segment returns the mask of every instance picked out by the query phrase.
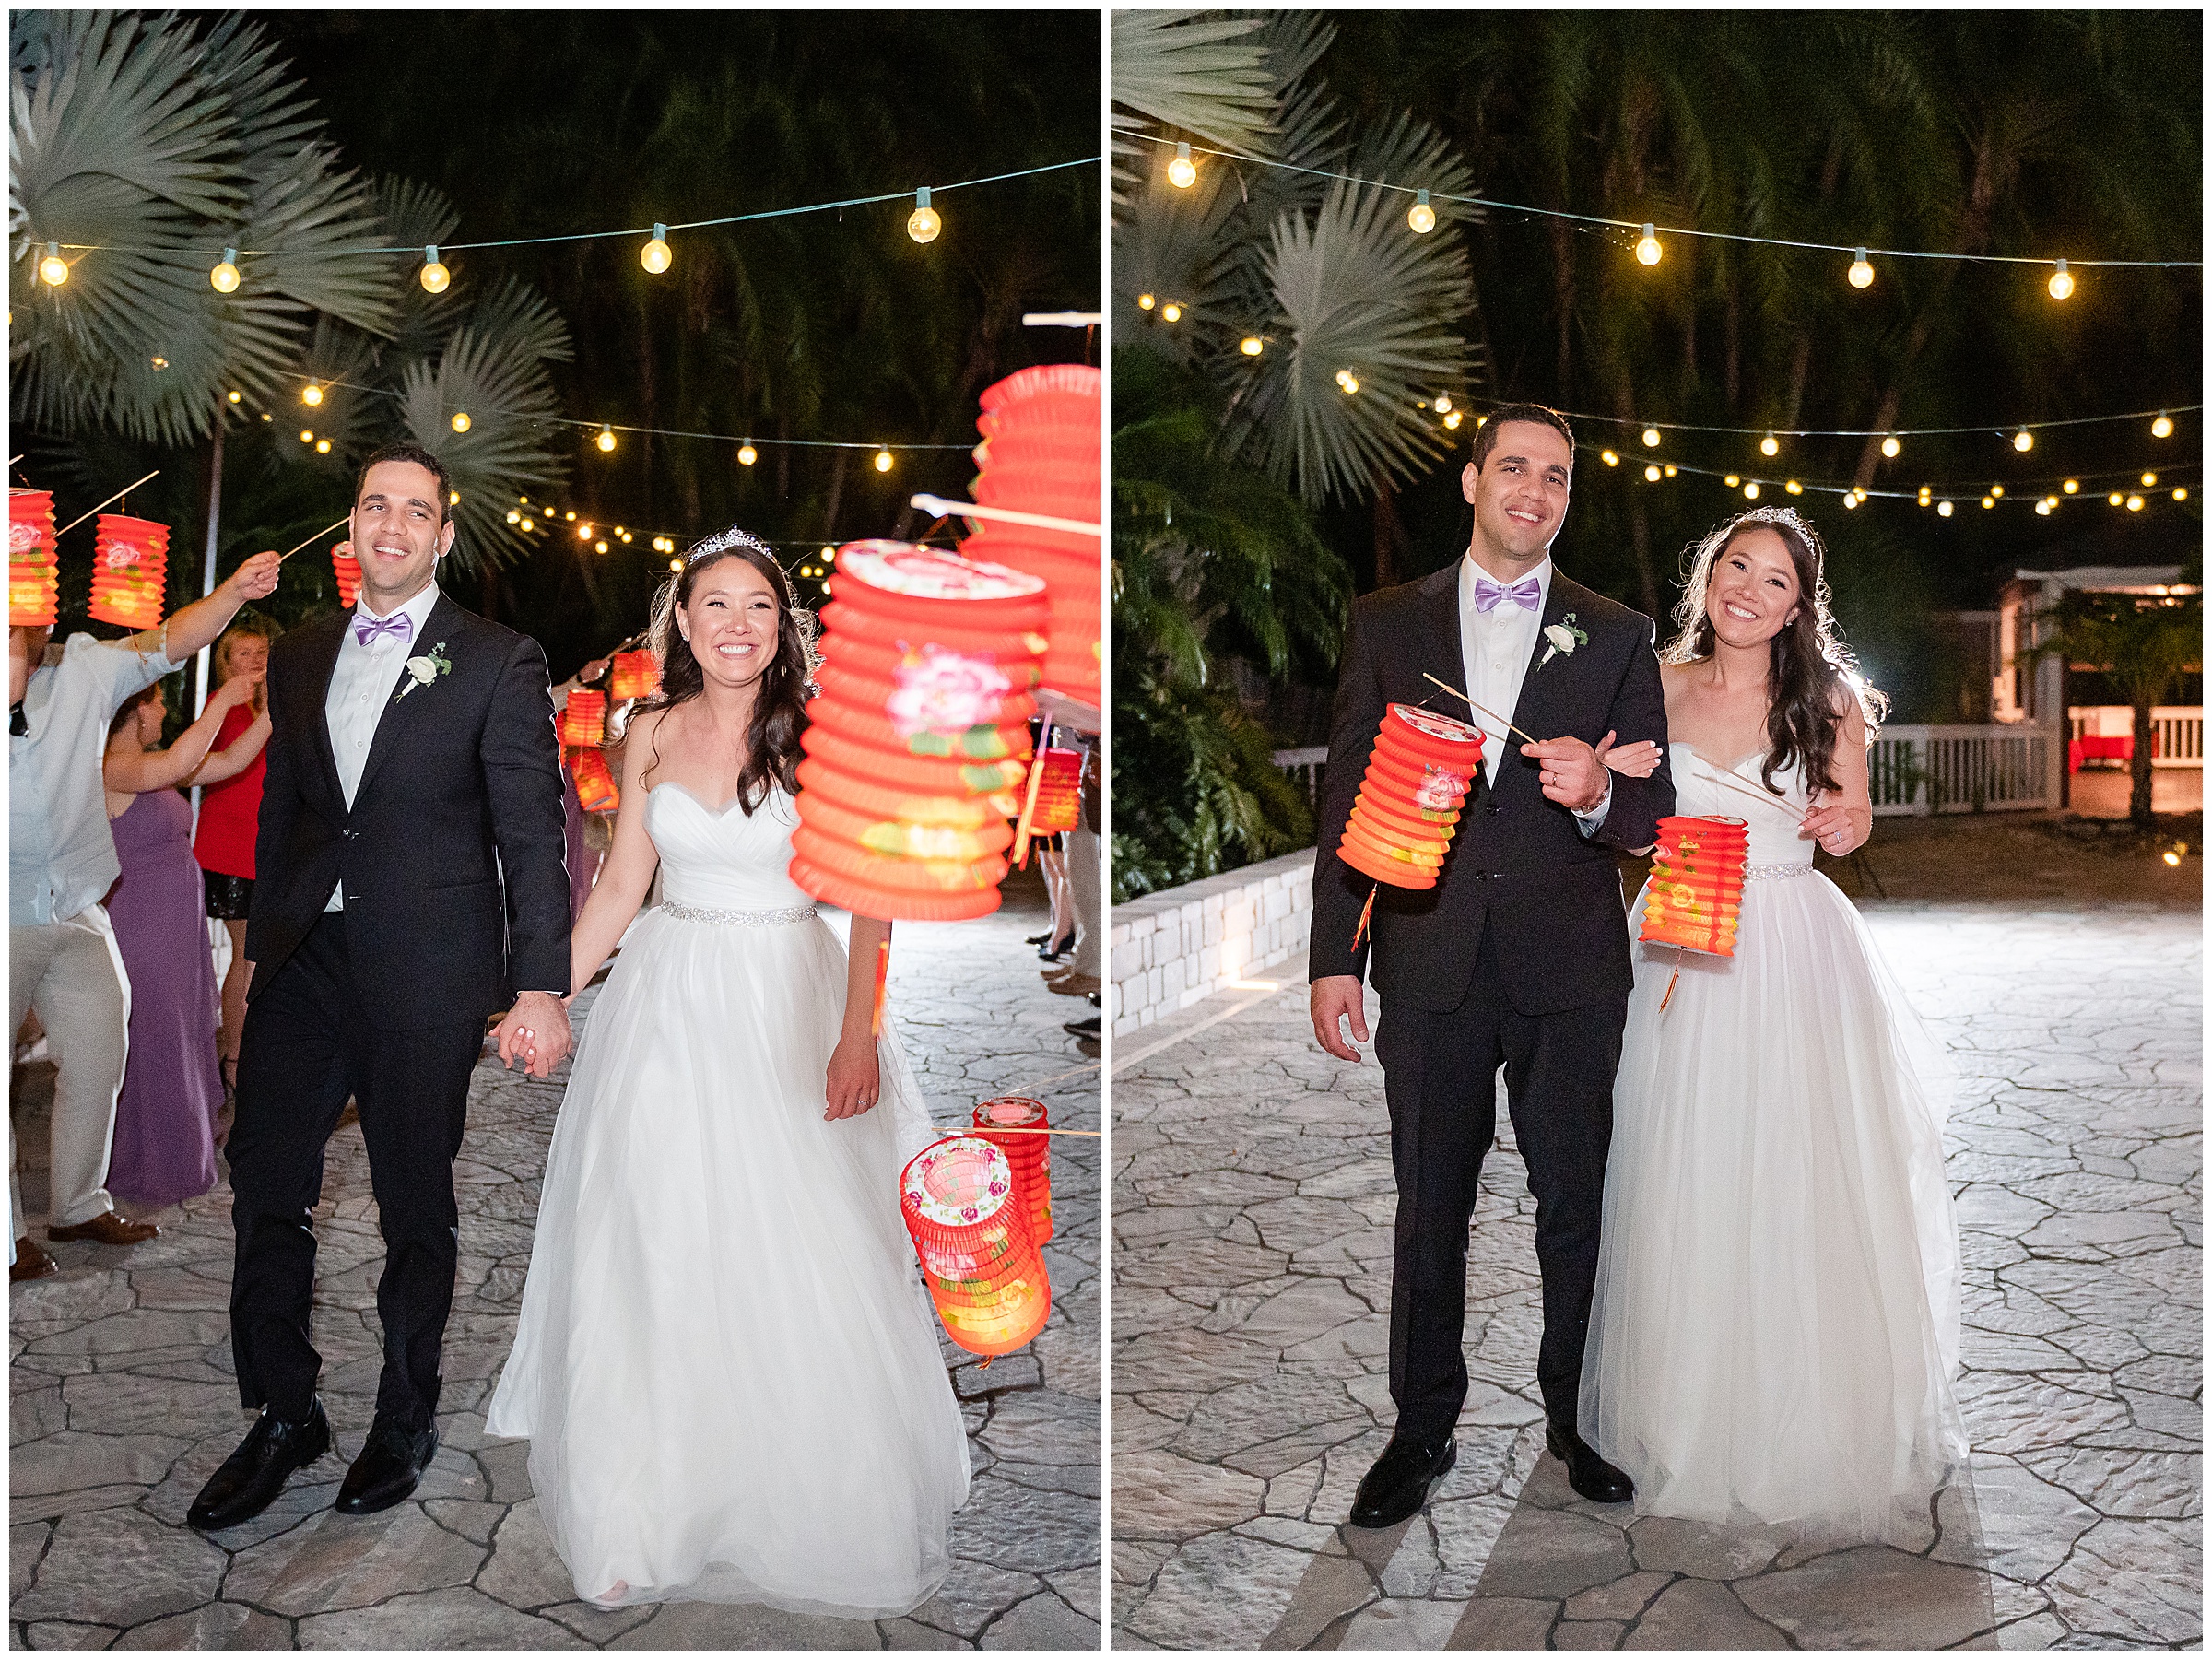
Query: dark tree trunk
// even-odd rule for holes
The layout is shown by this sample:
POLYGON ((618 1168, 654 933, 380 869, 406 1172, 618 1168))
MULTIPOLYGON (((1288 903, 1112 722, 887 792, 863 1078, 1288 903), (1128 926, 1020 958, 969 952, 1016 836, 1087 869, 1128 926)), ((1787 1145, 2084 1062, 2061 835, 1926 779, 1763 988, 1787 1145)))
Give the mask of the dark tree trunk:
POLYGON ((2130 820, 2137 829, 2149 830, 2156 824, 2153 810, 2153 747, 2154 732, 2151 704, 2146 700, 2132 703, 2133 754, 2131 763, 2130 820))
POLYGON ((1371 512, 1373 542, 1374 586, 1378 589, 1393 585, 1402 581, 1400 554, 1406 545, 1406 535, 1395 504, 1395 487, 1386 476, 1377 476, 1371 481, 1371 512))
POLYGON ((828 492, 823 534, 825 541, 836 542, 836 530, 851 451, 840 449, 832 453, 831 471, 828 492))
POLYGON ((1558 331, 1555 383, 1550 396, 1561 405, 1571 405, 1571 345, 1576 293, 1574 271, 1574 232, 1565 221, 1554 220, 1550 224, 1554 267, 1555 300, 1558 312, 1558 331))

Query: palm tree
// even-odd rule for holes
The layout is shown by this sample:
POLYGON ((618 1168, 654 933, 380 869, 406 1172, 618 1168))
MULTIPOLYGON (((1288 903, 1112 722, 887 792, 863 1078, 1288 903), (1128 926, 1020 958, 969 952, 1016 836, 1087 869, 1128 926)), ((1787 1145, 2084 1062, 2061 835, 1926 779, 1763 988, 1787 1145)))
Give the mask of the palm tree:
POLYGON ((2132 710, 2133 744, 2129 818, 2139 830, 2155 829, 2152 801, 2154 729, 2151 711, 2171 695, 2184 674, 2202 667, 2204 618, 2202 600, 2072 592, 2060 603, 2055 628, 2040 649, 2062 654, 2069 665, 2103 671, 2126 696, 2132 710))

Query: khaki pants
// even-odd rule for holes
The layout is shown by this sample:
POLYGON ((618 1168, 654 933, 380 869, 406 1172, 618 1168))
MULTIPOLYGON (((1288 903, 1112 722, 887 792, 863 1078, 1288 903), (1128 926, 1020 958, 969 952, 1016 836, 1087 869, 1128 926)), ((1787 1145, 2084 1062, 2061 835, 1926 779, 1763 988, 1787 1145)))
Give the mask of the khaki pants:
MULTIPOLYGON (((88 1221, 113 1207, 104 1185, 126 1053, 130 987, 105 911, 98 904, 64 923, 10 926, 9 1042, 34 1008, 48 1034, 51 1056, 58 1069, 51 1126, 50 1226, 65 1227, 88 1221)), ((11 1242, 29 1236, 17 1174, 11 1112, 9 1145, 11 1242)))
POLYGON ((1096 978, 1101 976, 1104 964, 1104 936, 1102 910, 1102 848, 1099 837, 1080 822, 1068 837, 1066 858, 1078 936, 1073 965, 1074 973, 1096 978))

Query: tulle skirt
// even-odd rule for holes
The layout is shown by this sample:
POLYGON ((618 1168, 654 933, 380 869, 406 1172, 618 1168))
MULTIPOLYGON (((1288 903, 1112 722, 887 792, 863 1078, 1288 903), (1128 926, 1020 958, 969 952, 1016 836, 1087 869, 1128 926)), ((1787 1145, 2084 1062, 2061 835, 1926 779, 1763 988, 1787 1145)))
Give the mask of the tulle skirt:
POLYGON ((760 1603, 796 1612, 874 1618, 906 1613, 934 1594, 947 1572, 947 1529, 970 1480, 966 1436, 897 1204, 901 1157, 928 1136, 924 1101, 887 1023, 880 1104, 856 1119, 825 1121, 825 1073, 842 1019, 846 958, 822 921, 751 927, 674 919, 656 910, 637 923, 591 1014, 551 1143, 517 1338, 488 1414, 490 1433, 530 1437, 529 1470, 546 1524, 582 1597, 617 1604, 684 1599, 760 1603))
POLYGON ((1838 1543, 1924 1536, 1928 1499, 1966 1449, 1953 1383, 1959 1355, 1960 1257, 1940 1144, 1951 1069, 1887 971, 1855 908, 1824 876, 1807 874, 1749 883, 1734 959, 1638 944, 1606 1184, 1600 1267, 1581 1385, 1583 1434, 1636 1481, 1638 1512, 1724 1524, 1770 1525, 1806 1539, 1838 1543))

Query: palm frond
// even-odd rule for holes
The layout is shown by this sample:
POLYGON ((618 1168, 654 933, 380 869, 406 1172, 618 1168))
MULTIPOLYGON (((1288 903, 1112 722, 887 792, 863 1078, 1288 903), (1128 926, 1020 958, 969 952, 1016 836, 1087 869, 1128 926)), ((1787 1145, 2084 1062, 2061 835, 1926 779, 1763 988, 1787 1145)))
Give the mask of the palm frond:
POLYGON ((1112 147, 1116 192, 1135 187, 1143 173, 1128 169, 1125 159, 1151 147, 1120 135, 1169 127, 1189 132, 1218 147, 1267 156, 1278 84, 1269 70, 1258 17, 1225 18, 1194 10, 1113 12, 1111 36, 1112 147))
POLYGON ((566 482, 567 467, 552 445, 558 409, 542 359, 524 345, 468 324, 456 331, 434 367, 419 359, 405 366, 399 406, 407 433, 444 462, 461 499, 453 511, 459 528, 453 555, 461 570, 504 566, 531 545, 504 520, 507 508, 518 494, 543 494, 566 482), (464 411, 471 417, 467 432, 455 432, 452 417, 464 411))

